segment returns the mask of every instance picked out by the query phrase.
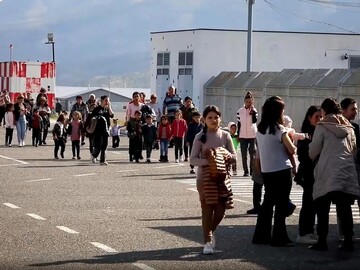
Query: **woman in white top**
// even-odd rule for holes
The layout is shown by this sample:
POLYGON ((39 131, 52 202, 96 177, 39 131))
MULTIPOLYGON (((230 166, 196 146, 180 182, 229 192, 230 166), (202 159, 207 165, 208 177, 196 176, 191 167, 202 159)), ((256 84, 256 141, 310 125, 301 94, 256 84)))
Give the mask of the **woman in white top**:
POLYGON ((270 244, 273 246, 293 246, 292 242, 289 238, 287 233, 285 221, 288 208, 289 197, 292 184, 291 170, 295 173, 297 169, 292 167, 291 162, 289 157, 295 154, 295 148, 283 125, 283 116, 285 105, 284 101, 280 97, 274 96, 267 99, 263 107, 261 120, 258 126, 258 131, 256 138, 258 147, 256 155, 256 163, 260 168, 263 175, 263 179, 265 188, 264 200, 258 215, 256 227, 252 242, 255 244, 270 244), (273 210, 275 205, 274 224, 273 229, 271 234, 273 210))

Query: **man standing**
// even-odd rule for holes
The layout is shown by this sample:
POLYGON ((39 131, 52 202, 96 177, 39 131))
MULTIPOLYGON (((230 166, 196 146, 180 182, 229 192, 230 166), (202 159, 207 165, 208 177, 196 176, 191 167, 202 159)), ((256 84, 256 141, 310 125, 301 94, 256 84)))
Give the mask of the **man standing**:
POLYGON ((163 115, 167 115, 169 123, 171 124, 175 118, 175 110, 176 112, 180 108, 182 104, 182 100, 180 96, 176 94, 176 89, 175 87, 171 85, 168 89, 167 95, 166 96, 163 102, 163 115))
POLYGON ((55 107, 55 111, 59 117, 60 113, 61 115, 62 109, 62 105, 58 98, 57 97, 55 107))
MULTIPOLYGON (((85 122, 88 114, 88 109, 87 105, 83 102, 83 100, 82 96, 76 96, 76 102, 72 107, 70 115, 70 120, 72 119, 72 115, 74 111, 76 111, 80 112, 82 119, 83 122, 85 122)), ((83 134, 81 137, 81 145, 85 145, 85 137, 83 134)))
POLYGON ((100 165, 108 165, 105 159, 105 152, 107 148, 108 144, 109 131, 110 123, 110 118, 114 118, 114 114, 112 110, 110 101, 109 97, 105 95, 106 96, 101 96, 101 101, 100 105, 94 108, 90 116, 97 118, 97 122, 95 131, 93 135, 93 145, 92 160, 95 164, 97 156, 100 154, 100 165))

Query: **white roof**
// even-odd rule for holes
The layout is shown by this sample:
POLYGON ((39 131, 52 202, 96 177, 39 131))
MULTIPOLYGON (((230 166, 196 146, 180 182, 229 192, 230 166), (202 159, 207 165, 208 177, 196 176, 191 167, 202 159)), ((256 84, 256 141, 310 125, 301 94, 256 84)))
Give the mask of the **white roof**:
MULTIPOLYGON (((109 88, 103 87, 83 87, 61 86, 56 86, 56 97, 58 98, 65 99, 73 96, 86 94, 87 93, 91 94, 92 91, 95 91, 99 89, 104 89, 105 91, 109 91, 109 88)), ((111 87, 110 89, 110 93, 112 93, 124 96, 129 98, 133 98, 132 97, 133 92, 143 92, 145 93, 147 98, 149 98, 151 94, 150 88, 121 88, 111 87)), ((84 97, 85 100, 88 97, 84 97)))

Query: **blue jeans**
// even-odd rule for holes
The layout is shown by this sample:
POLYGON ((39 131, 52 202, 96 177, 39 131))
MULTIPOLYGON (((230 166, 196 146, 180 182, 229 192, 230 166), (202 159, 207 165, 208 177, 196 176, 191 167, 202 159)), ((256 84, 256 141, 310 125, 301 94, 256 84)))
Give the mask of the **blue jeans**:
POLYGON ((166 139, 160 139, 160 155, 163 156, 168 156, 168 151, 169 141, 166 139))
POLYGON ((16 121, 16 125, 17 133, 18 142, 23 141, 25 140, 26 132, 26 119, 25 115, 19 117, 18 121, 16 121))

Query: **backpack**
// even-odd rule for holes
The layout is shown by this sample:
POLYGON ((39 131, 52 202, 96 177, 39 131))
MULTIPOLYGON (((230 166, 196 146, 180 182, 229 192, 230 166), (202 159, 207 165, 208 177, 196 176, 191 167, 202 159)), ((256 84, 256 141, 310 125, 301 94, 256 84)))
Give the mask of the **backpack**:
POLYGON ((105 117, 99 115, 91 118, 91 120, 90 125, 86 128, 86 132, 91 135, 105 133, 109 134, 109 131, 105 117))
POLYGON ((142 114, 141 116, 141 120, 144 124, 146 121, 146 117, 147 115, 151 115, 153 119, 154 115, 155 117, 156 115, 153 110, 149 105, 145 104, 144 103, 140 110, 142 114))

